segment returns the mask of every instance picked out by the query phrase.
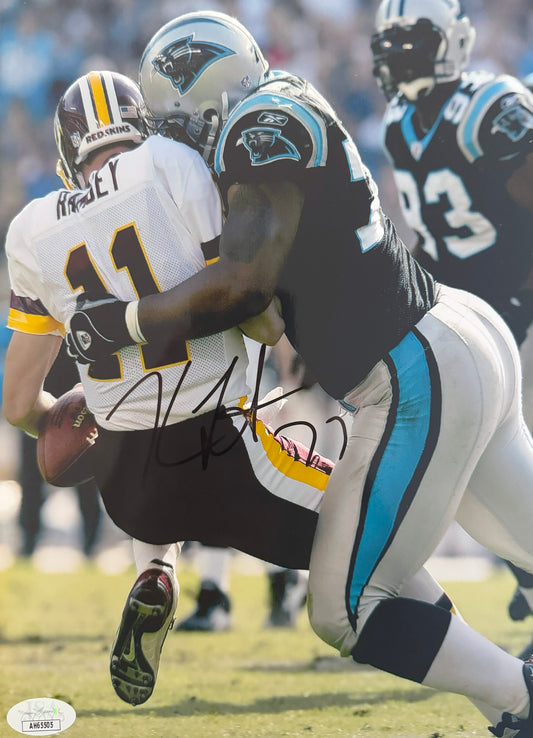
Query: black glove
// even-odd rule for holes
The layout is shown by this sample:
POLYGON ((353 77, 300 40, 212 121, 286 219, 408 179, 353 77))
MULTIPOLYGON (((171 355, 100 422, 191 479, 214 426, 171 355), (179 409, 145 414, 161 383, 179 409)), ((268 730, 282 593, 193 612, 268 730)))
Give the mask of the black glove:
POLYGON ((78 297, 75 311, 70 320, 67 333, 65 337, 68 354, 78 362, 82 364, 91 364, 97 360, 110 355, 127 345, 131 345, 135 343, 131 336, 127 327, 125 314, 128 302, 121 301, 112 295, 108 294, 93 300, 87 294, 83 294, 78 297))

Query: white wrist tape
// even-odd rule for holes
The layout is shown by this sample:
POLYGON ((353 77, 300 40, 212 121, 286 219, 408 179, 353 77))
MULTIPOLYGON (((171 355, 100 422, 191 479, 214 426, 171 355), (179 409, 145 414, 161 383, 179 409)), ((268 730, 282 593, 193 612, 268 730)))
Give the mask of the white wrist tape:
POLYGON ((146 340, 139 326, 138 313, 138 309, 139 301, 137 300, 128 303, 126 308, 125 315, 126 326, 131 337, 134 343, 144 343, 146 340))

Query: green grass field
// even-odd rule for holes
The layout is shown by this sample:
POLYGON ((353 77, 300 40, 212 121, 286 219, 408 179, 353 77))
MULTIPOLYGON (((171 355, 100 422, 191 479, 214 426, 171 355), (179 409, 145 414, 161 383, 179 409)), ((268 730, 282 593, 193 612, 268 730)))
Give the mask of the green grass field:
MULTIPOLYGON (((108 677, 108 654, 124 601, 133 580, 133 569, 112 577, 89 565, 72 574, 42 574, 26 563, 18 563, 0 574, 0 736, 17 735, 4 719, 10 706, 30 697, 54 696, 73 704, 78 719, 65 734, 72 738, 245 738, 293 736, 333 736, 415 738, 487 736, 486 722, 464 697, 444 694, 371 670, 356 670, 350 661, 341 659, 312 633, 303 611, 297 630, 262 630, 266 609, 266 577, 234 572, 231 587, 235 623, 233 631, 220 634, 170 633, 164 648, 157 686, 149 702, 134 708, 117 699, 108 677)), ((517 654, 532 635, 533 619, 514 624, 507 616, 506 605, 514 587, 511 575, 501 570, 485 582, 445 584, 469 623, 510 651, 517 654)), ((179 617, 189 613, 197 581, 193 571, 184 567, 180 576, 182 591, 178 608, 179 617)))

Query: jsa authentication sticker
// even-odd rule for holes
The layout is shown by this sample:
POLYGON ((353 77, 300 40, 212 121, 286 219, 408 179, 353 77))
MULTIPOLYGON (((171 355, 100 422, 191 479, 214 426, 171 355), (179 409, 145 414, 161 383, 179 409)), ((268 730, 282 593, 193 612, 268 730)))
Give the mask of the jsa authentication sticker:
POLYGON ((53 698, 44 697, 25 700, 12 707, 7 714, 7 722, 14 730, 25 735, 35 735, 42 736, 59 734, 72 726, 76 718, 75 710, 69 703, 53 698))

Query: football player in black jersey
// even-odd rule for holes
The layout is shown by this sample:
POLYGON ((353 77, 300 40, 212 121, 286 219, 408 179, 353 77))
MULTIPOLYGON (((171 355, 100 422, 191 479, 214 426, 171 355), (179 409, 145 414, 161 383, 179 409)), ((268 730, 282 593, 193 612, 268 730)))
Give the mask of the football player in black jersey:
POLYGON ((325 99, 308 82, 287 73, 271 73, 254 39, 234 18, 209 11, 181 16, 163 27, 148 44, 141 62, 140 81, 156 130, 193 144, 213 166, 228 209, 220 244, 220 259, 174 289, 125 304, 111 297, 97 305, 83 298, 71 321, 68 339, 72 353, 89 363, 125 344, 164 335, 186 339, 215 332, 259 313, 278 295, 288 337, 322 387, 344 407, 348 424, 347 445, 330 479, 319 518, 310 564, 309 613, 313 630, 345 656, 437 689, 461 693, 477 703, 501 737, 508 726, 520 738, 533 735, 533 665, 525 664, 473 630, 448 607, 420 600, 415 579, 455 517, 482 544, 533 573, 533 441, 521 414, 521 368, 517 345, 503 319, 480 297, 441 285, 412 257, 381 208, 376 185, 360 158, 357 147, 325 99))
MULTIPOLYGON (((465 70, 475 38, 475 30, 460 4, 446 0, 391 2, 383 0, 377 11, 375 32, 371 41, 375 74, 388 102, 384 123, 384 149, 391 163, 405 220, 416 233, 415 256, 441 282, 476 293, 492 304, 506 320, 519 344, 524 340, 533 317, 532 248, 529 235, 533 230, 533 99, 523 83, 511 76, 465 70)), ((508 609, 512 619, 522 619, 533 610, 533 577, 511 565, 519 584, 508 609)), ((533 643, 524 649, 523 655, 533 652, 533 643)))
POLYGON ((372 43, 374 73, 388 101, 384 124, 384 149, 392 164, 403 213, 417 237, 415 256, 439 281, 479 294, 505 316, 520 344, 533 318, 533 294, 527 280, 533 265, 533 257, 528 235, 533 227, 533 115, 533 99, 525 84, 512 76, 466 70, 476 33, 459 2, 445 0, 390 2, 383 0, 378 9, 372 43))

